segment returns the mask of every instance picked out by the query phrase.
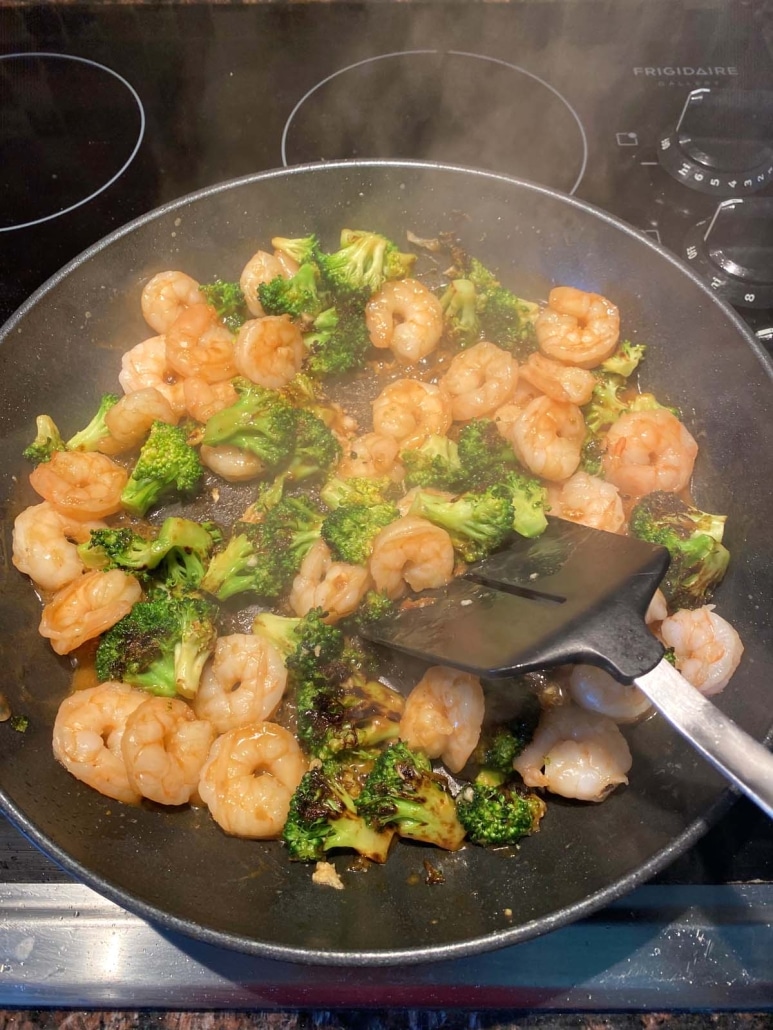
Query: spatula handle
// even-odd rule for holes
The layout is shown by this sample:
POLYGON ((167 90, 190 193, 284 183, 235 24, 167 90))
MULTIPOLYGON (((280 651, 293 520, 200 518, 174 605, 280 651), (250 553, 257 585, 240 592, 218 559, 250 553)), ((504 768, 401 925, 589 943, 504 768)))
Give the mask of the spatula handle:
POLYGON ((738 726, 684 679, 669 662, 663 659, 653 670, 636 678, 635 683, 669 722, 712 764, 765 812, 769 817, 773 818, 773 754, 738 726))

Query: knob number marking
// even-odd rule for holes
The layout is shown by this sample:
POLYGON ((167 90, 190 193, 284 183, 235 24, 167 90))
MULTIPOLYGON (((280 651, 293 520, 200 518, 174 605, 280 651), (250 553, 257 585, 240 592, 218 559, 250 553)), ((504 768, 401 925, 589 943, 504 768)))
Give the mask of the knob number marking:
POLYGON ((744 296, 744 300, 749 303, 753 303, 757 296, 753 293, 745 293, 744 296))

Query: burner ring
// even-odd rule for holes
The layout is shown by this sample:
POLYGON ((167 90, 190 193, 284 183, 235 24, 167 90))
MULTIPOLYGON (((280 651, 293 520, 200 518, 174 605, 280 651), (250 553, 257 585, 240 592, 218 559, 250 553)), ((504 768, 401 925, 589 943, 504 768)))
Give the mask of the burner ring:
POLYGON ((128 156, 114 174, 105 182, 86 196, 62 209, 46 215, 16 224, 0 226, 0 233, 8 232, 31 227, 54 219, 66 214, 89 202, 110 187, 124 172, 136 157, 144 137, 146 124, 145 111, 139 95, 130 82, 117 72, 106 66, 90 59, 64 53, 32 51, 0 55, 0 62, 16 60, 48 59, 76 62, 107 73, 123 85, 132 97, 139 117, 139 126, 136 140, 128 156))
POLYGON ((284 167, 290 167, 292 163, 288 160, 287 145, 291 126, 301 108, 315 93, 340 76, 369 64, 394 58, 422 55, 447 56, 468 58, 488 62, 519 73, 548 90, 563 106, 570 116, 579 135, 582 151, 579 169, 574 182, 567 192, 574 195, 582 180, 587 167, 589 150, 586 132, 579 116, 567 99, 550 83, 535 73, 519 65, 491 56, 458 50, 416 49, 418 50, 398 51, 376 55, 353 63, 337 70, 318 82, 301 97, 291 111, 284 125, 281 140, 281 159, 284 167))

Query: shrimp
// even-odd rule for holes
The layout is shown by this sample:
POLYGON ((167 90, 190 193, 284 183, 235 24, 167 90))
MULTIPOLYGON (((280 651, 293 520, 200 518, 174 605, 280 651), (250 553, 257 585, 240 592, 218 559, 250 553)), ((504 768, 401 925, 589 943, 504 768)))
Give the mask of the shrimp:
POLYGON ((325 619, 326 623, 333 623, 354 612, 371 585, 370 575, 367 569, 360 566, 333 561, 329 548, 323 540, 317 540, 303 559, 298 575, 294 579, 289 597, 289 604, 297 616, 305 616, 311 609, 320 607, 327 613, 325 619))
POLYGON ((532 472, 549 480, 560 481, 567 479, 576 471, 581 459, 581 450, 585 437, 585 425, 582 413, 576 405, 556 401, 546 396, 540 396, 529 402, 510 423, 500 418, 497 424, 500 433, 511 443, 517 456, 532 472))
POLYGON ((535 323, 535 332, 540 349, 547 357, 585 369, 593 368, 608 358, 615 350, 619 339, 620 319, 617 306, 599 294, 585 292, 572 287, 560 286, 550 290, 547 306, 539 313, 535 323))
POLYGON ((699 446, 684 425, 668 409, 659 409, 627 412, 620 416, 609 429, 605 442, 605 453, 602 460, 605 478, 633 499, 655 491, 680 492, 689 484, 699 446))
POLYGON ((390 349, 400 363, 409 364, 417 362, 435 350, 441 338, 443 326, 443 312, 440 302, 428 288, 416 280, 404 279, 387 282, 368 302, 365 309, 365 319, 372 345, 380 349, 390 349))
POLYGON ((441 587, 447 584, 453 576, 455 560, 453 545, 449 534, 443 529, 420 517, 410 515, 399 518, 380 531, 374 541, 369 566, 370 573, 377 591, 386 592, 391 599, 398 599, 408 587, 415 591, 441 587))
POLYGON ((216 414, 237 402, 238 396, 231 380, 222 380, 212 384, 199 377, 193 376, 182 380, 182 386, 184 403, 187 414, 197 422, 205 423, 216 414))
POLYGON ((91 529, 106 528, 104 522, 75 520, 61 514, 48 501, 28 507, 15 518, 12 539, 12 562, 17 569, 31 578, 41 590, 57 591, 82 575, 84 567, 75 545, 89 541, 91 529))
POLYGON ((659 628, 659 636, 666 647, 674 649, 675 665, 685 678, 705 696, 714 696, 725 688, 740 663, 744 648, 737 631, 724 619, 715 612, 712 604, 693 610, 681 610, 663 620, 659 628))
POLYGON ((366 478, 375 478, 388 477, 396 481, 401 480, 405 471, 398 460, 399 444, 393 437, 374 433, 368 433, 347 443, 344 449, 344 455, 337 469, 337 474, 343 478, 361 477, 366 478))
POLYGON ((141 297, 141 309, 146 322, 158 333, 164 334, 184 310, 203 301, 198 282, 183 272, 177 271, 165 271, 157 274, 145 285, 141 297))
POLYGON ((490 342, 482 341, 453 357, 446 373, 439 381, 439 385, 450 396, 452 417, 454 421, 464 421, 489 415, 504 404, 517 385, 518 365, 511 355, 490 342))
POLYGON ((234 359, 239 373, 256 384, 272 389, 280 389, 288 384, 301 369, 305 352, 302 334, 298 326, 292 322, 289 315, 263 317, 245 322, 239 331, 234 348, 234 359))
POLYGON ((452 422, 450 397, 442 387, 416 380, 400 379, 389 384, 372 403, 374 429, 377 434, 390 437, 398 441, 401 450, 419 447, 431 434, 445 435, 452 422))
POLYGON ((436 666, 427 670, 422 678, 408 695, 400 724, 400 738, 410 747, 422 751, 430 758, 440 758, 451 773, 458 773, 464 766, 478 743, 484 714, 484 695, 479 679, 472 675, 442 666, 436 666))
POLYGON ((662 622, 668 615, 668 609, 665 594, 658 588, 652 598, 645 614, 645 624, 650 625, 662 622))
POLYGON ((307 762, 294 736, 284 728, 269 722, 257 722, 227 732, 216 740, 202 771, 199 786, 200 795, 216 822, 228 834, 253 839, 270 839, 279 837, 287 819, 291 797, 307 769, 307 762))
POLYGON ((128 472, 106 456, 96 452, 56 451, 49 461, 40 464, 30 473, 29 481, 34 490, 64 516, 83 521, 98 519, 118 512, 121 507, 121 494, 128 480, 128 472))
POLYGON ((237 375, 233 338, 229 330, 220 323, 214 309, 205 303, 197 303, 184 310, 166 332, 166 360, 173 371, 183 377, 197 377, 212 383, 230 379, 237 375))
POLYGON ((520 369, 520 374, 525 381, 546 395, 557 401, 582 406, 590 401, 597 381, 592 372, 587 369, 565 364, 547 357, 537 352, 532 352, 520 369))
POLYGON ((605 715, 617 723, 630 723, 636 721, 652 709, 652 704, 639 688, 632 684, 621 684, 603 669, 588 665, 574 665, 571 670, 568 681, 571 698, 583 709, 605 715))
POLYGON ((249 260, 242 271, 240 278, 240 284, 249 311, 257 318, 263 317, 265 313, 260 302, 258 294, 258 287, 278 277, 290 278, 277 256, 266 251, 258 250, 249 260))
POLYGON ((141 443, 155 420, 172 425, 177 425, 179 417, 166 397, 156 387, 146 387, 125 395, 116 402, 105 414, 105 424, 110 434, 101 440, 97 446, 99 451, 106 454, 117 454, 131 449, 141 443))
POLYGON ((287 674, 283 658, 279 651, 265 639, 251 634, 234 634, 218 638, 212 660, 205 667, 197 693, 193 700, 193 709, 198 719, 210 721, 218 734, 269 718, 280 704, 287 682, 287 674))
POLYGON ((130 804, 140 802, 141 795, 129 780, 122 754, 122 740, 128 717, 149 698, 146 692, 118 682, 105 682, 97 686, 77 691, 69 696, 61 703, 55 719, 53 733, 53 750, 55 758, 76 778, 103 794, 116 800, 130 804))
POLYGON ((201 771, 215 737, 215 731, 209 722, 197 719, 189 705, 178 698, 148 697, 127 718, 121 744, 121 751, 130 785, 140 795, 159 804, 176 806, 188 803, 197 791, 201 771))
POLYGON ((121 370, 118 377, 120 384, 126 395, 149 387, 155 388, 166 398, 176 415, 181 416, 185 413, 183 386, 167 363, 165 336, 160 335, 141 342, 123 354, 121 370))
POLYGON ((548 494, 551 514, 582 525, 615 533, 621 530, 625 522, 625 514, 618 489, 612 484, 582 471, 578 471, 560 485, 551 484, 548 488, 548 494))
POLYGON ((118 569, 108 571, 94 570, 86 573, 60 589, 43 609, 39 629, 40 634, 51 641, 52 648, 58 654, 70 653, 86 641, 93 639, 113 626, 130 611, 133 605, 141 599, 142 591, 138 579, 118 569))
POLYGON ((256 478, 264 471, 264 464, 257 456, 243 449, 231 445, 213 446, 201 444, 200 455, 202 463, 222 478, 229 482, 241 482, 256 478))
POLYGON ((572 703, 548 708, 543 713, 532 741, 514 760, 513 765, 528 787, 543 787, 560 796, 586 801, 600 802, 620 784, 626 784, 632 760, 628 744, 614 721, 606 716, 583 710, 572 703))

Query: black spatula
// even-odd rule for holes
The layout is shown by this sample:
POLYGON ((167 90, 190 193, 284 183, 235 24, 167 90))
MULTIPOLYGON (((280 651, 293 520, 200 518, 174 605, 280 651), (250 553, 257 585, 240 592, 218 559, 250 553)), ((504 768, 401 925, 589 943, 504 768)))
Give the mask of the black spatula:
POLYGON ((508 548, 475 565, 441 591, 427 592, 423 607, 414 607, 371 625, 364 633, 374 642, 401 650, 428 662, 456 667, 490 679, 568 663, 600 665, 622 683, 635 683, 670 723, 731 781, 773 818, 773 755, 712 705, 663 658, 664 648, 645 625, 644 614, 669 564, 668 551, 636 539, 589 528, 552 518, 544 535, 532 540, 519 538, 508 548))

